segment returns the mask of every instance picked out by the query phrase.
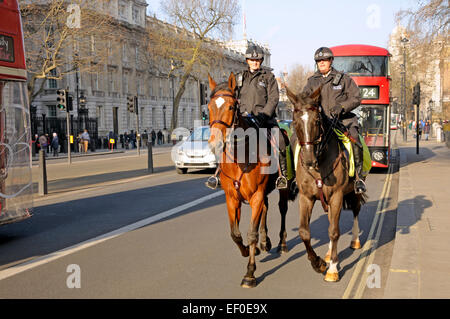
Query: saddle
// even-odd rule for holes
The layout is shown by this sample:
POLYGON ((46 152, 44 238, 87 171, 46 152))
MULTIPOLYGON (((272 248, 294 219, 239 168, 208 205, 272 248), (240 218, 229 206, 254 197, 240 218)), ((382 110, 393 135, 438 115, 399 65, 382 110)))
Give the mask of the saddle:
MULTIPOLYGON (((352 142, 349 137, 337 129, 334 129, 335 134, 337 135, 346 152, 349 163, 349 177, 355 177, 355 163, 353 153, 353 149, 351 144, 352 142)), ((370 152, 362 136, 359 134, 359 140, 363 147, 363 165, 362 174, 364 178, 368 175, 372 167, 372 162, 370 152)), ((298 157, 300 150, 301 146, 297 143, 295 149, 295 154, 294 158, 295 162, 295 167, 297 167, 298 157)))

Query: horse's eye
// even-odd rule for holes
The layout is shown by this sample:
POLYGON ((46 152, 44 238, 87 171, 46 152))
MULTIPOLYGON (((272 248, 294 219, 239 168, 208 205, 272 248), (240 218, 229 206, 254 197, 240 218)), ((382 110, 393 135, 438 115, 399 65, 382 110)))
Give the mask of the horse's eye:
POLYGON ((233 106, 231 106, 230 105, 229 110, 233 110, 233 106))

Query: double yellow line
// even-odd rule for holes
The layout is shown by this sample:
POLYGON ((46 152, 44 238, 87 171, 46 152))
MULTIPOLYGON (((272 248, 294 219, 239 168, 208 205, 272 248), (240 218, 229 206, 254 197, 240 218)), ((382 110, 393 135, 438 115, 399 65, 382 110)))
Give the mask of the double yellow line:
POLYGON ((357 299, 362 298, 367 282, 368 272, 364 271, 357 287, 357 280, 362 270, 366 270, 368 266, 372 264, 375 257, 375 254, 382 228, 386 210, 388 206, 388 197, 390 193, 392 177, 393 165, 392 163, 388 168, 388 173, 378 204, 377 208, 371 227, 366 243, 364 245, 355 270, 345 291, 342 298, 345 299, 349 299, 353 290, 356 286, 356 291, 352 298, 357 299))

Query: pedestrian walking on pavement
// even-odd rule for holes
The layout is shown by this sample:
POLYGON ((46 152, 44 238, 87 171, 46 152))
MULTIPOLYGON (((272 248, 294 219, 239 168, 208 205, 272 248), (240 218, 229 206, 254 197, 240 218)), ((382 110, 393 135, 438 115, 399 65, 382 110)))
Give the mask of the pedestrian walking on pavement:
POLYGON ((155 133, 154 129, 152 129, 151 134, 152 146, 155 146, 156 136, 156 131, 155 133))
POLYGON ((51 143, 51 147, 53 151, 53 155, 54 157, 58 157, 59 144, 59 140, 56 132, 54 132, 53 135, 51 143))
POLYGON ((46 158, 48 142, 46 135, 43 133, 42 133, 39 138, 39 141, 40 149, 44 151, 44 155, 46 158))
POLYGON ((431 128, 430 122, 429 120, 424 124, 423 133, 424 131, 425 140, 427 141, 429 140, 429 136, 431 128))
POLYGON ((157 134, 157 141, 158 145, 161 145, 162 143, 162 133, 160 129, 157 134))
POLYGON ((90 141, 90 137, 87 129, 86 128, 81 136, 82 141, 84 146, 84 153, 87 153, 88 149, 88 146, 90 141))

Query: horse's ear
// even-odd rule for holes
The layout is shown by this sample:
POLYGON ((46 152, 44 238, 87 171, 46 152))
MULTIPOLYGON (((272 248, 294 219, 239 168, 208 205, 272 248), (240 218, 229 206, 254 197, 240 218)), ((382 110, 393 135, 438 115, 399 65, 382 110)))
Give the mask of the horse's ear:
POLYGON ((309 97, 315 102, 317 103, 319 100, 320 95, 321 91, 321 86, 319 86, 309 97))
POLYGON ((289 99, 294 105, 297 104, 298 100, 298 99, 297 95, 290 90, 285 84, 284 87, 286 90, 287 95, 289 99))
POLYGON ((215 81, 212 78, 208 72, 208 74, 209 86, 211 91, 213 91, 217 85, 215 81))
POLYGON ((234 92, 236 87, 236 80, 235 76, 233 72, 231 72, 228 80, 228 86, 231 91, 234 92))

